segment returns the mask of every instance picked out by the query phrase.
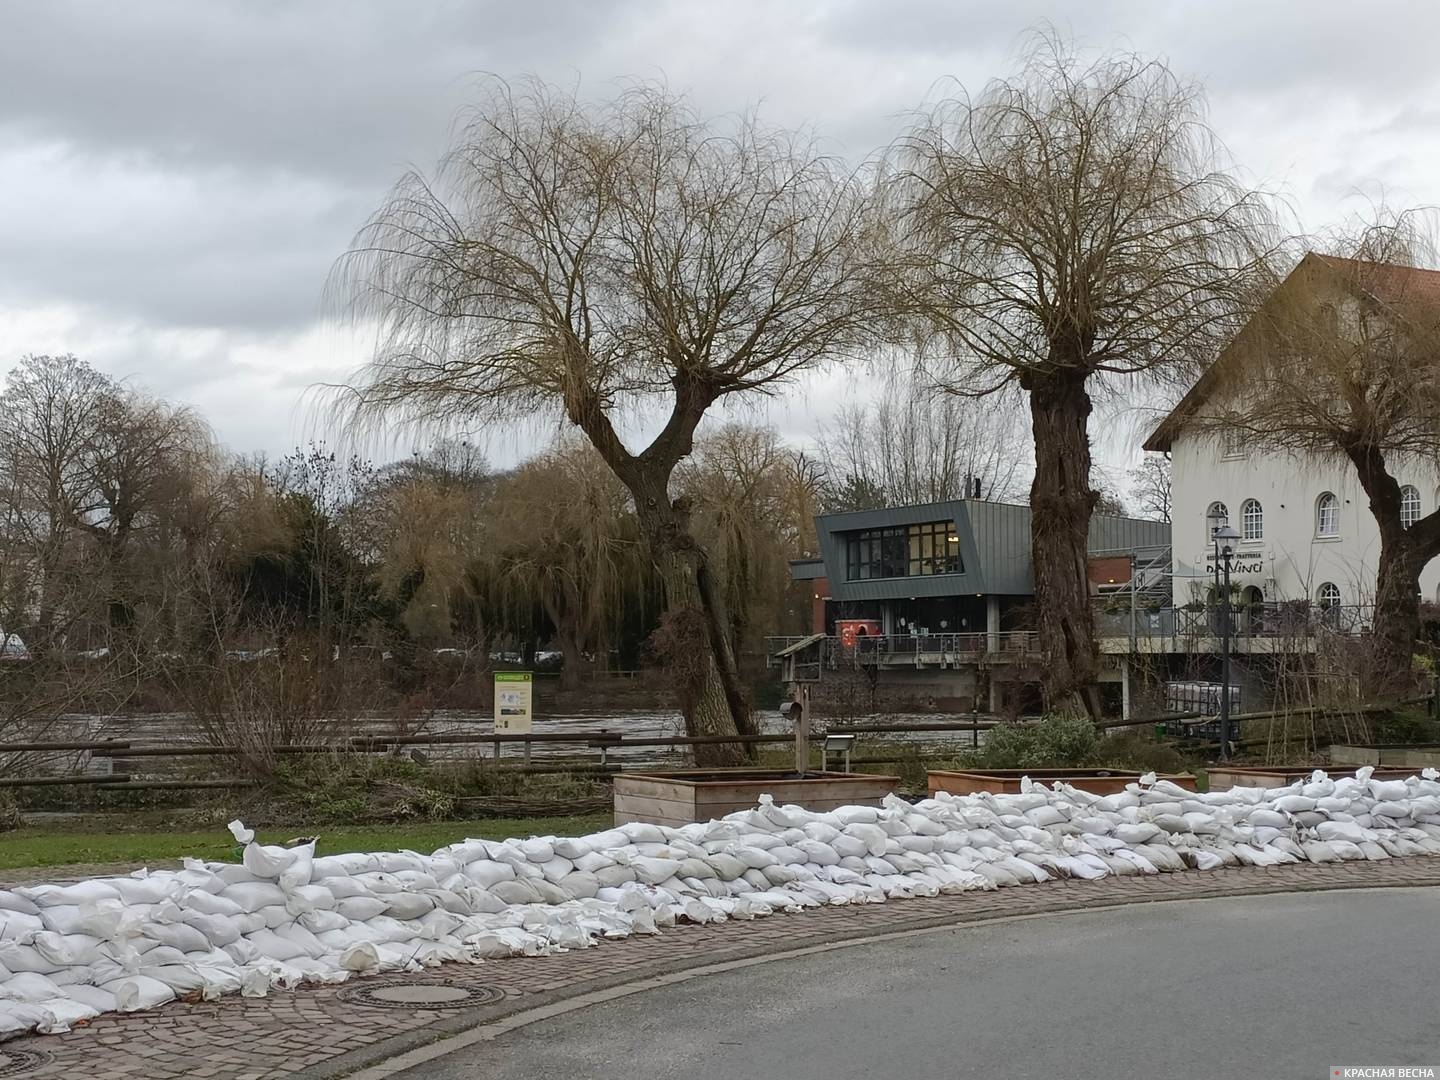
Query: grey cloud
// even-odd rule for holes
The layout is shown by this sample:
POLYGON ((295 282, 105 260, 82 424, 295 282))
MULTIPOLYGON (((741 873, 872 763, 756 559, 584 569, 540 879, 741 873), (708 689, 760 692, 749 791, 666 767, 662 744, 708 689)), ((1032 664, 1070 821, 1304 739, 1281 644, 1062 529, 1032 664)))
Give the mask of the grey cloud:
POLYGON ((169 164, 268 168, 362 179, 432 153, 453 111, 466 95, 466 75, 482 70, 525 70, 570 56, 578 60, 594 34, 623 24, 626 4, 598 4, 575 0, 536 7, 505 2, 433 2, 406 4, 321 0, 299 3, 172 0, 137 0, 119 5, 50 0, 7 18, 0 58, 0 126, 29 137, 64 139, 96 150, 129 151, 169 164))
MULTIPOLYGON (((70 329, 44 341, 0 341, 0 355, 69 347, 159 393, 175 393, 205 409, 224 438, 238 447, 286 448, 297 389, 363 359, 308 352, 327 270, 390 184, 411 164, 427 169, 444 148, 455 110, 471 97, 477 71, 581 82, 597 94, 616 76, 664 77, 713 112, 756 104, 781 124, 811 124, 857 159, 893 137, 903 114, 949 75, 973 89, 1009 70, 1024 29, 1046 18, 1090 47, 1126 47, 1167 58, 1178 71, 1206 82, 1220 134, 1259 178, 1278 172, 1314 213, 1329 214, 1355 189, 1379 178, 1427 203, 1439 203, 1440 125, 1431 60, 1440 8, 1388 0, 1371 3, 1215 0, 1202 6, 1098 0, 1094 3, 820 0, 799 3, 607 0, 392 2, 388 0, 126 0, 125 4, 50 0, 7 5, 0 46, 0 313, 67 312, 70 329)), ((787 429, 820 422, 830 405, 824 379, 784 416, 787 429)))

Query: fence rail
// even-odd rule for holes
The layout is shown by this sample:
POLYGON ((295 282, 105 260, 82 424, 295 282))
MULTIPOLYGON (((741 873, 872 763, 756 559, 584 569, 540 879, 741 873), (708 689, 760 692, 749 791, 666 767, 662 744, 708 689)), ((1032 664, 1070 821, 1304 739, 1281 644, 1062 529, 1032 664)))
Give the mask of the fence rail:
MULTIPOLYGON (((794 744, 794 734, 771 733, 731 736, 647 736, 598 729, 586 731, 519 733, 445 733, 355 737, 330 745, 287 745, 269 748, 265 752, 283 755, 366 753, 386 753, 427 744, 466 744, 521 745, 524 761, 506 761, 497 752, 487 767, 500 772, 528 775, 565 774, 602 776, 656 769, 656 762, 615 763, 607 757, 613 749, 649 747, 676 748, 724 743, 763 744, 794 744), (599 760, 570 758, 530 762, 531 744, 572 745, 599 752, 599 760)), ((0 777, 0 788, 44 787, 70 785, 93 787, 97 790, 235 789, 255 786, 255 781, 240 777, 185 779, 137 777, 132 770, 95 774, 37 775, 0 777)), ((240 753, 240 747, 225 745, 134 746, 128 740, 77 740, 73 741, 0 743, 0 754, 72 750, 115 762, 149 758, 227 757, 240 753)), ((998 726, 1002 721, 977 716, 968 720, 892 722, 858 724, 837 722, 811 734, 818 739, 824 735, 971 734, 970 746, 978 745, 978 733, 998 726)), ((1325 714, 1366 715, 1415 704, 1429 704, 1432 714, 1440 717, 1440 695, 1432 693, 1389 703, 1365 704, 1346 709, 1306 707, 1235 714, 1231 719, 1237 726, 1249 721, 1325 714)), ((915 757, 957 752, 966 748, 961 741, 942 747, 922 743, 884 745, 867 745, 865 755, 851 758, 851 765, 895 763, 915 757)), ((1199 725, 1185 733, 1204 739, 1207 713, 1170 713, 1144 719, 1098 721, 1096 728, 1106 730, 1188 722, 1199 725)))

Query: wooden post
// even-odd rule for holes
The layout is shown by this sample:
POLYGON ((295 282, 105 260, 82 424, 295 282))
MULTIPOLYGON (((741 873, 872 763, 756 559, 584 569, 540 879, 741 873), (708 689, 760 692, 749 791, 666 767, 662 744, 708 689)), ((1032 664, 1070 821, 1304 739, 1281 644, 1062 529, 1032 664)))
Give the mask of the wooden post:
POLYGON ((802 684, 795 698, 797 706, 794 717, 794 729, 795 771, 801 778, 807 773, 809 764, 809 697, 808 686, 802 684))

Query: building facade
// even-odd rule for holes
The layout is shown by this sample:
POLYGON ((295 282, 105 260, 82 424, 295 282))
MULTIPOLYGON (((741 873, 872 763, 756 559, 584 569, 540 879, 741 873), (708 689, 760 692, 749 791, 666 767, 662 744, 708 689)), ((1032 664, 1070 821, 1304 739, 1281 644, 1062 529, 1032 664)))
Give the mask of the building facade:
MULTIPOLYGON (((1247 415, 1247 395, 1274 360, 1283 365, 1262 308, 1145 442, 1145 450, 1170 454, 1172 479, 1173 601, 1177 608, 1213 600, 1215 594, 1214 555, 1209 518, 1217 511, 1240 536, 1230 575, 1239 600, 1245 605, 1306 603, 1315 607, 1360 612, 1373 603, 1380 548, 1379 530, 1353 465, 1345 459, 1264 447, 1229 418, 1247 415)), ((1417 311, 1433 312, 1440 303, 1440 272, 1307 254, 1266 303, 1313 331, 1319 348, 1350 340, 1341 327, 1363 327, 1369 318, 1392 326, 1417 311)), ((1390 454, 1386 463, 1402 486, 1402 518, 1412 522, 1434 511, 1440 501, 1440 473, 1436 461, 1390 454)), ((1315 408, 1329 385, 1315 368, 1291 357, 1287 375, 1311 393, 1296 407, 1315 408)), ((1421 600, 1440 601, 1440 561, 1424 569, 1420 585, 1421 600)), ((1363 614, 1352 628, 1363 629, 1363 614)))
MULTIPOLYGON (((1030 507, 977 500, 954 501, 817 516, 820 557, 791 563, 792 575, 811 586, 812 634, 804 638, 775 639, 770 655, 785 682, 817 682, 823 690, 858 674, 871 691, 882 690, 921 706, 964 712, 1038 707, 1037 686, 1043 664, 1034 627, 1030 507)), ((1096 514, 1090 528, 1092 593, 1131 586, 1139 552, 1162 553, 1168 571, 1170 528, 1167 523, 1096 514)), ((1128 669, 1118 656, 1102 671, 1101 680, 1115 685, 1128 702, 1128 669)))
MULTIPOLYGON (((1211 511, 1220 510, 1240 536, 1232 563, 1232 579, 1242 603, 1309 601, 1316 606, 1364 608, 1373 602, 1380 545, 1379 530, 1352 466, 1296 454, 1252 451, 1235 441, 1229 445, 1199 429, 1183 429, 1170 443, 1172 482, 1173 601, 1176 607, 1208 600, 1214 593, 1214 547, 1209 538, 1211 511)), ((1433 467, 1410 461, 1395 468, 1408 512, 1416 518, 1434 511, 1440 498, 1440 478, 1433 467)), ((1440 560, 1427 565, 1421 577, 1421 598, 1440 602, 1440 560)))
MULTIPOLYGON (((1028 506, 969 499, 819 516, 815 519, 821 557, 792 563, 792 576, 812 582, 813 632, 833 635, 837 621, 857 620, 876 623, 884 635, 926 635, 1005 632, 1031 629, 1030 608, 1034 590, 1031 562, 1031 512, 1028 506)), ((1097 590, 1128 583, 1132 551, 1163 548, 1170 544, 1170 526, 1163 522, 1096 514, 1090 523, 1091 578, 1097 590)))

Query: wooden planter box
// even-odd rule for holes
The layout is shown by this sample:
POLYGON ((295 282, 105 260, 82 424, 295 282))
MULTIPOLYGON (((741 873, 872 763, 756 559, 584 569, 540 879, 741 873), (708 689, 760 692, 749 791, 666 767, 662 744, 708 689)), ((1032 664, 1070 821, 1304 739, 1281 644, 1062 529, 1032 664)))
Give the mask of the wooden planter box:
POLYGON ((715 819, 737 811, 755 808, 761 794, 770 794, 777 804, 795 804, 816 812, 852 805, 879 806, 884 797, 894 791, 900 780, 895 776, 815 771, 799 777, 793 771, 757 769, 715 769, 614 775, 614 823, 643 822, 674 826, 715 819))
POLYGON ((1333 769, 1352 769, 1365 765, 1406 769, 1415 774, 1425 767, 1440 767, 1440 744, 1419 744, 1331 745, 1329 754, 1333 769))
MULTIPOLYGON (((955 795, 964 795, 985 792, 996 794, 1021 792, 1021 780, 1025 777, 1048 785, 1057 780, 1093 794, 1106 795, 1123 792, 1128 784, 1140 781, 1141 773, 1113 770, 1043 768, 1039 769, 996 769, 961 771, 928 771, 927 782, 931 796, 943 791, 955 795)), ((1195 778, 1187 773, 1158 776, 1190 791, 1196 790, 1195 778)))
MULTIPOLYGON (((1333 777, 1352 775, 1356 766, 1325 765, 1267 766, 1252 767, 1242 766, 1217 765, 1207 770, 1209 790, 1221 790, 1232 787, 1283 787, 1308 777, 1319 767, 1333 777)), ((1391 779, 1408 777, 1418 772, 1418 768, 1380 766, 1374 769, 1373 776, 1377 779, 1391 779)))

